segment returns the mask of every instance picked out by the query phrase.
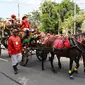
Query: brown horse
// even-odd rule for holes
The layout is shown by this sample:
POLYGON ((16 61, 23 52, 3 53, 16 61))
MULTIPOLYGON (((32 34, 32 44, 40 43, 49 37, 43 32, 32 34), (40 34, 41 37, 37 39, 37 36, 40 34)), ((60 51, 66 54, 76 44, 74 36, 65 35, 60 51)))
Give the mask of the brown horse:
POLYGON ((47 39, 45 43, 41 54, 42 60, 42 70, 44 70, 44 62, 46 58, 48 53, 50 52, 51 53, 51 57, 49 59, 51 63, 52 71, 55 72, 53 63, 54 55, 56 54, 57 55, 59 68, 61 68, 60 57, 65 57, 70 58, 69 71, 69 75, 72 80, 73 78, 73 74, 76 69, 78 69, 79 65, 79 61, 81 56, 81 50, 79 50, 76 46, 68 48, 59 49, 55 49, 53 48, 53 44, 56 38, 55 36, 51 36, 51 37, 47 39), (74 60, 77 66, 72 72, 72 66, 74 60))

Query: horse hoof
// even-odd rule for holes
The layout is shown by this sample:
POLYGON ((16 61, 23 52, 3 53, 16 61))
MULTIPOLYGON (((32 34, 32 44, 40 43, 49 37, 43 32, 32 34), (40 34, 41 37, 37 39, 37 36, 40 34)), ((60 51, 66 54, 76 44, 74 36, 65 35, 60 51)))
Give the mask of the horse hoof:
POLYGON ((74 80, 74 78, 72 74, 70 77, 71 80, 74 80))
POLYGON ((42 68, 42 72, 43 71, 46 69, 42 68))

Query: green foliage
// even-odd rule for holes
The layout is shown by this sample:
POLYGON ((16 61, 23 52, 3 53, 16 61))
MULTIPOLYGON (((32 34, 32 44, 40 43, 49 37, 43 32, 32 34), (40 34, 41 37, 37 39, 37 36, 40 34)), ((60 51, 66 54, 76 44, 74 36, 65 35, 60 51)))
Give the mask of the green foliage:
POLYGON ((30 13, 29 21, 31 22, 31 23, 33 27, 34 27, 40 24, 41 20, 40 19, 40 12, 37 10, 30 13))
POLYGON ((62 0, 62 1, 61 3, 57 3, 53 1, 49 0, 45 0, 42 4, 41 2, 40 10, 38 11, 36 11, 32 12, 31 19, 33 23, 36 22, 34 23, 38 22, 37 23, 39 22, 40 26, 38 29, 45 32, 49 32, 58 33, 60 31, 68 29, 69 30, 73 29, 73 25, 75 21, 76 23, 76 29, 80 27, 81 27, 81 25, 83 21, 84 20, 85 20, 84 16, 85 17, 84 13, 85 14, 84 12, 81 12, 81 14, 79 14, 80 9, 76 3, 76 15, 74 18, 74 7, 75 3, 70 1, 71 0, 62 0))
MULTIPOLYGON (((64 0, 59 4, 55 3, 57 2, 53 2, 50 0, 45 0, 41 5, 40 9, 41 13, 41 21, 42 25, 41 28, 46 30, 44 31, 47 32, 51 32, 58 33, 59 29, 61 32, 61 30, 67 28, 65 27, 69 27, 74 23, 70 24, 71 19, 70 21, 71 18, 74 14, 74 3, 72 2, 69 1, 71 0, 64 0), (69 20, 65 22, 66 19, 67 19, 69 20)), ((77 14, 79 12, 79 8, 77 5, 77 14)))
POLYGON ((41 17, 42 27, 41 25, 42 29, 45 29, 45 32, 55 32, 56 28, 56 27, 58 24, 59 19, 57 9, 56 11, 57 6, 56 8, 57 4, 58 3, 53 2, 49 0, 50 1, 44 1, 46 2, 42 3, 40 8, 41 12, 41 17))

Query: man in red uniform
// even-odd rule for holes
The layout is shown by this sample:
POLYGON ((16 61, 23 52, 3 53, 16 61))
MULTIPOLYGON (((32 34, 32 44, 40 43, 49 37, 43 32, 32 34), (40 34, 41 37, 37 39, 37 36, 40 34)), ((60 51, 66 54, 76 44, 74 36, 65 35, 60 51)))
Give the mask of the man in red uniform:
POLYGON ((17 74, 17 69, 18 71, 17 67, 18 63, 22 60, 22 53, 21 55, 22 47, 21 40, 19 36, 18 35, 18 30, 17 29, 13 29, 12 31, 13 35, 9 37, 8 42, 8 53, 11 57, 12 61, 12 65, 14 70, 14 74, 17 74))

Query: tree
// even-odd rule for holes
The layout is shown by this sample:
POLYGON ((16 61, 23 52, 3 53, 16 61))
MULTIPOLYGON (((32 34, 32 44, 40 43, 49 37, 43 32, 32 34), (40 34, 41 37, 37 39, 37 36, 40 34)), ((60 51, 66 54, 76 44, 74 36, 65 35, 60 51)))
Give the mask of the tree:
POLYGON ((69 17, 66 21, 65 19, 65 23, 64 21, 61 26, 63 29, 66 28, 69 30, 71 30, 73 26, 74 22, 76 22, 76 34, 77 32, 77 31, 81 29, 82 24, 85 19, 85 13, 82 12, 82 13, 77 14, 75 17, 75 19, 73 16, 69 17))
POLYGON ((33 27, 39 25, 41 23, 40 16, 40 12, 37 10, 33 11, 30 13, 29 21, 31 22, 31 23, 33 27))
POLYGON ((55 2, 53 2, 49 0, 45 0, 45 2, 41 4, 40 10, 41 12, 41 24, 42 22, 41 27, 42 31, 44 29, 45 32, 51 32, 55 33, 58 32, 58 25, 59 19, 58 15, 59 15, 56 9, 57 5, 57 3, 55 2))
MULTIPOLYGON (((62 2, 60 4, 61 9, 60 10, 60 14, 62 22, 62 24, 61 28, 63 28, 63 30, 67 30, 65 29, 69 30, 73 29, 73 25, 74 11, 74 5, 75 3, 74 3, 69 0, 62 0, 62 2)), ((76 15, 77 14, 78 14, 80 10, 80 9, 76 3, 76 15)), ((77 26, 81 23, 76 23, 76 28, 77 30, 77 26)))
POLYGON ((84 20, 81 26, 81 30, 84 30, 85 32, 85 20, 84 20))
MULTIPOLYGON (((73 20, 69 20, 73 17, 74 13, 74 3, 72 2, 69 1, 71 0, 64 0, 59 4, 55 2, 53 2, 50 0, 45 0, 41 5, 40 9, 41 15, 41 21, 42 25, 41 23, 41 29, 44 29, 45 32, 50 32, 59 33, 57 32, 62 30, 62 27, 64 30, 66 25, 67 29, 70 23, 70 21, 71 21, 73 20), (67 26, 67 22, 68 21, 69 24, 67 26), (67 19, 66 23, 64 23, 65 21, 65 19, 66 21, 67 19)), ((80 10, 78 6, 76 4, 76 12, 79 13, 79 9, 80 10)))

